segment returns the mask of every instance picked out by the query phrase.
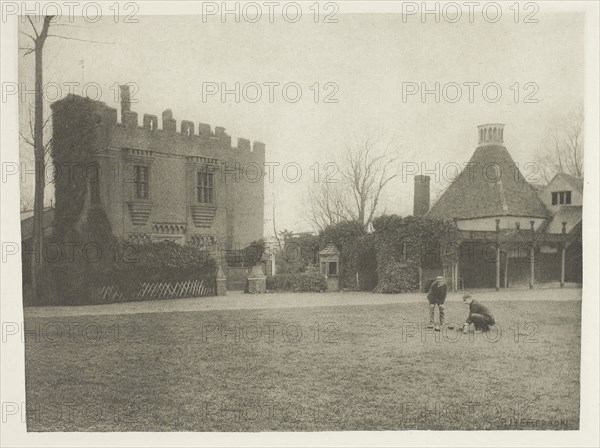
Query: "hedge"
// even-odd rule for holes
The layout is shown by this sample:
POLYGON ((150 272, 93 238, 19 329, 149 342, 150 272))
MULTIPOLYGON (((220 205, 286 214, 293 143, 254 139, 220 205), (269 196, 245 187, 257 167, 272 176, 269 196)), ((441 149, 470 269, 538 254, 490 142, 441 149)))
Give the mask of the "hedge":
POLYGON ((268 276, 266 281, 267 283, 267 290, 272 291, 310 292, 321 292, 327 290, 327 283, 325 277, 320 273, 316 267, 310 266, 305 272, 299 273, 291 273, 277 274, 273 276, 268 276))
POLYGON ((58 248, 60 256, 54 261, 46 261, 43 269, 40 285, 43 289, 38 300, 31 299, 27 304, 36 305, 69 305, 92 304, 93 290, 100 287, 112 286, 127 296, 133 296, 143 283, 170 282, 205 279, 209 285, 216 281, 216 264, 214 259, 205 251, 198 247, 189 245, 182 246, 170 241, 165 241, 140 245, 117 241, 112 234, 109 222, 102 207, 90 207, 81 226, 71 228, 66 239, 64 233, 55 234, 47 239, 45 246, 58 248))

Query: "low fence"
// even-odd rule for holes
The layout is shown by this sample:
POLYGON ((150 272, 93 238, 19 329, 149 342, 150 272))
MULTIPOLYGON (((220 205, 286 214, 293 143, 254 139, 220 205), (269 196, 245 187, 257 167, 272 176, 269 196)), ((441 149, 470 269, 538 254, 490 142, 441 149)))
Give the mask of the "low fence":
POLYGON ((216 286, 214 281, 204 279, 167 283, 160 282, 150 283, 143 283, 137 291, 133 292, 125 293, 121 291, 116 287, 112 285, 92 289, 92 303, 108 303, 128 301, 147 300, 175 298, 196 297, 212 296, 216 294, 216 286))

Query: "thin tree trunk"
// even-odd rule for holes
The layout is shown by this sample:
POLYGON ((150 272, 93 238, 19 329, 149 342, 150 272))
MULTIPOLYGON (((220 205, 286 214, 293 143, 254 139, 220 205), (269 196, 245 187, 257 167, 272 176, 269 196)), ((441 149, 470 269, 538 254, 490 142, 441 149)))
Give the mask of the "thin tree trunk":
POLYGON ((34 126, 34 151, 35 173, 34 209, 33 222, 33 251, 31 271, 32 277, 32 290, 35 301, 39 304, 40 296, 40 274, 43 268, 43 222, 44 200, 45 178, 45 160, 43 136, 43 128, 44 124, 43 115, 43 50, 49 27, 52 16, 45 16, 42 32, 37 37, 35 43, 35 103, 34 126))

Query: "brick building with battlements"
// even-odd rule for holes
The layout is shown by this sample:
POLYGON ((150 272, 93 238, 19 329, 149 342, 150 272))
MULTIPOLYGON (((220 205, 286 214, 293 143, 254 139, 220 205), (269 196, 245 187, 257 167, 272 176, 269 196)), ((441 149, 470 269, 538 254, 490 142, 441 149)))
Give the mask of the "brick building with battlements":
POLYGON ((169 108, 162 113, 162 128, 156 115, 144 114, 140 127, 137 113, 131 110, 129 86, 121 86, 121 121, 117 122, 117 110, 104 103, 70 95, 52 104, 54 133, 66 131, 77 109, 74 105, 85 101, 93 105, 96 134, 93 153, 98 175, 89 175, 85 206, 100 205, 105 211, 114 235, 121 240, 141 243, 168 239, 181 244, 218 245, 227 250, 237 250, 263 237, 265 143, 255 141, 252 145, 248 139, 238 138, 237 147, 232 147, 231 138, 222 127, 211 128, 208 124, 199 123, 197 130, 193 121, 181 120, 179 128, 169 108))

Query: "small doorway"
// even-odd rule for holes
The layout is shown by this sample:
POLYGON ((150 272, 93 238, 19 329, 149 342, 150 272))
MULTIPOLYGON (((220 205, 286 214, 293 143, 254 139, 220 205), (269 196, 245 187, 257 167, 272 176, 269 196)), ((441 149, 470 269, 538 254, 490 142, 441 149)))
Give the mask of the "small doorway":
POLYGON ((324 249, 319 252, 320 271, 325 277, 327 281, 327 286, 329 291, 339 291, 339 252, 336 247, 331 244, 325 247, 324 249))

